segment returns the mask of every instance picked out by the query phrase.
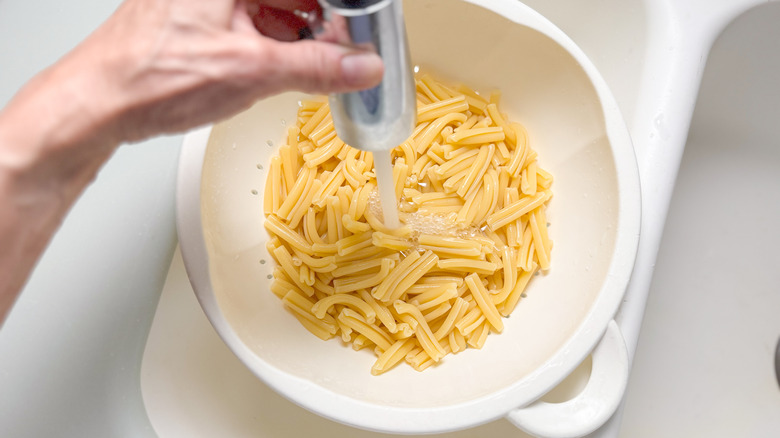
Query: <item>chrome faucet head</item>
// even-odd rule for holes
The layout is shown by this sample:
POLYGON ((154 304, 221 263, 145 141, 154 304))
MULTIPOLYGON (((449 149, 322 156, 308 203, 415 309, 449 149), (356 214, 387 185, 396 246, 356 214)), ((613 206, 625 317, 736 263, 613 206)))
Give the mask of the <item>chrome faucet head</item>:
POLYGON ((319 0, 323 10, 323 20, 314 29, 314 38, 374 51, 383 59, 384 73, 381 83, 373 89, 330 95, 329 102, 335 128, 339 137, 350 146, 367 151, 389 150, 403 143, 412 134, 416 121, 416 95, 413 69, 409 53, 401 0, 319 0))

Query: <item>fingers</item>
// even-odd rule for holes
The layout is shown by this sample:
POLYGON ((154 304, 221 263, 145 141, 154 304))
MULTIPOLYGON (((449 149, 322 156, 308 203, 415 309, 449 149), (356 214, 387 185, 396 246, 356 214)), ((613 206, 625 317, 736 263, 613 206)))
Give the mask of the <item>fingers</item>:
POLYGON ((281 84, 283 88, 315 93, 346 92, 367 89, 378 85, 382 78, 384 70, 381 58, 376 53, 355 50, 332 44, 309 40, 292 43, 270 42, 266 48, 268 52, 266 68, 271 70, 270 76, 281 84))
POLYGON ((236 3, 231 22, 231 29, 239 33, 250 34, 257 31, 252 21, 247 9, 247 0, 238 0, 236 3))
POLYGON ((225 1, 203 0, 188 0, 184 1, 170 1, 166 2, 152 1, 145 1, 145 9, 152 7, 167 7, 170 15, 201 23, 207 23, 217 27, 224 28, 229 25, 235 8, 235 2, 225 1))

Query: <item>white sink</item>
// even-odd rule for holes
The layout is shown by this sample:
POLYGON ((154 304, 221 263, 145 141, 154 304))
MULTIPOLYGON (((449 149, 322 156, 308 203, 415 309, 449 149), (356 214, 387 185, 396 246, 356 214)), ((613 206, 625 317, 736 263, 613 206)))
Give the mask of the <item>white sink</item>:
POLYGON ((715 42, 706 66, 661 245, 629 387, 621 435, 627 437, 780 437, 780 390, 774 376, 774 350, 780 334, 780 128, 780 3, 757 7, 736 19, 715 42))
MULTIPOLYGON (((780 329, 780 251, 780 234, 774 225, 780 215, 780 103, 779 3, 760 6, 734 21, 717 41, 705 69, 711 43, 723 27, 745 10, 765 2, 758 0, 525 0, 570 35, 600 70, 616 97, 633 136, 643 184, 643 227, 637 266, 618 318, 631 354, 637 352, 620 428, 620 414, 592 437, 727 436, 780 437, 780 393, 772 375, 771 359, 780 329), (646 308, 641 341, 636 345, 646 308), (671 208, 665 233, 664 225, 671 198, 671 208), (701 95, 695 99, 703 71, 701 95)), ((161 437, 266 436, 376 437, 383 436, 332 423, 295 406, 264 386, 230 353, 211 328, 194 298, 177 251, 168 270, 175 237, 172 218, 176 139, 167 138, 120 150, 78 203, 43 258, 0 337, 0 436, 140 436, 153 433, 144 415, 141 394, 155 433, 161 437), (163 290, 141 364, 144 342, 159 291, 163 290)), ((100 22, 119 0, 80 0, 89 15, 55 0, 32 2, 9 0, 0 3, 0 102, 5 102, 24 80, 60 56, 100 22), (19 21, 20 16, 38 16, 35 22, 19 21)), ((456 437, 525 436, 504 420, 449 435, 456 437)), ((589 375, 588 360, 568 380, 545 398, 550 401, 564 400, 577 392, 589 375)))

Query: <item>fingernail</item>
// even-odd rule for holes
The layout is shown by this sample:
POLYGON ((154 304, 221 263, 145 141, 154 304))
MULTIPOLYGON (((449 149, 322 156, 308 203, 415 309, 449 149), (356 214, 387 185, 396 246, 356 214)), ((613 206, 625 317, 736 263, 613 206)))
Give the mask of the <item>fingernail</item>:
POLYGON ((378 84, 381 79, 383 72, 383 64, 381 58, 377 55, 373 53, 363 52, 355 52, 346 55, 341 60, 341 66, 343 78, 347 84, 357 86, 372 86, 378 84))

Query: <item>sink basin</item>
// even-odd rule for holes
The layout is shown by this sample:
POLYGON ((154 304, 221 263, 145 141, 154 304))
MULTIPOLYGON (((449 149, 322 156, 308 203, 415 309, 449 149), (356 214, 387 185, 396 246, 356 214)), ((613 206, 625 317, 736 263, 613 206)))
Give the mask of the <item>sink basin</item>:
POLYGON ((733 21, 715 42, 706 66, 659 253, 627 395, 621 437, 695 436, 722 437, 728 436, 773 437, 780 435, 780 391, 774 377, 773 354, 780 332, 780 250, 780 125, 777 120, 780 113, 780 27, 780 3, 756 7, 733 21))

